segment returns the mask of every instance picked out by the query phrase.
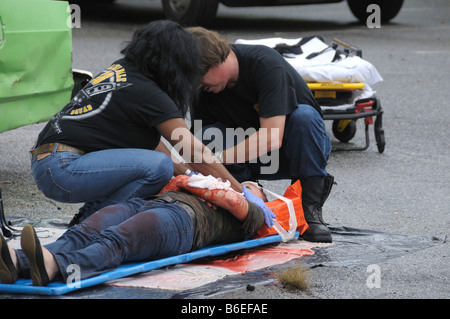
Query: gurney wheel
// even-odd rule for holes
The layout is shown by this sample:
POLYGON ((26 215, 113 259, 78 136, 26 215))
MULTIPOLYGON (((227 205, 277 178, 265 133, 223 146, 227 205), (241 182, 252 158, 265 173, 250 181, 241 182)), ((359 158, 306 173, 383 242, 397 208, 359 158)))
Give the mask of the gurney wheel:
POLYGON ((377 143, 377 146, 379 153, 383 153, 384 151, 385 145, 385 141, 384 132, 382 132, 375 135, 377 143))
POLYGON ((382 127, 382 116, 380 115, 376 118, 374 128, 374 133, 379 153, 383 153, 385 148, 385 141, 384 130, 382 127))
POLYGON ((334 135, 340 142, 344 142, 344 143, 349 141, 355 136, 356 132, 356 121, 354 120, 334 120, 332 126, 332 130, 334 135))

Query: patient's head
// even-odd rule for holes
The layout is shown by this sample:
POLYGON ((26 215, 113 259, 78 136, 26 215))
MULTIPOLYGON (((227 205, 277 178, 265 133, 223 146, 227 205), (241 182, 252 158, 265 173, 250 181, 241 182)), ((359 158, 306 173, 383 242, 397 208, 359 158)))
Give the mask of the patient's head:
POLYGON ((263 199, 264 203, 268 201, 266 195, 263 191, 261 186, 257 183, 249 181, 247 181, 242 183, 243 187, 246 187, 251 193, 260 198, 263 199))

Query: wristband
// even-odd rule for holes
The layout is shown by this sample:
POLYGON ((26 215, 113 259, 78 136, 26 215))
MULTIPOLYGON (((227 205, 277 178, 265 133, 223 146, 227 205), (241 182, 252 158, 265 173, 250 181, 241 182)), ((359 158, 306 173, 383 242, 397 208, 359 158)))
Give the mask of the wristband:
POLYGON ((188 175, 189 176, 192 172, 188 167, 184 173, 184 175, 188 175))

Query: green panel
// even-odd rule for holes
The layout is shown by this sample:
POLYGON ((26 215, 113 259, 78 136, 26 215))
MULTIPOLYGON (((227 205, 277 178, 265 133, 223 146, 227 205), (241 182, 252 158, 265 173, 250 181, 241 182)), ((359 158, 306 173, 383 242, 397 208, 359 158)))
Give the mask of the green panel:
POLYGON ((48 120, 70 100, 73 85, 72 68, 72 38, 70 24, 70 12, 68 2, 63 1, 37 0, 0 0, 0 7, 0 132, 10 130, 21 126, 48 120))

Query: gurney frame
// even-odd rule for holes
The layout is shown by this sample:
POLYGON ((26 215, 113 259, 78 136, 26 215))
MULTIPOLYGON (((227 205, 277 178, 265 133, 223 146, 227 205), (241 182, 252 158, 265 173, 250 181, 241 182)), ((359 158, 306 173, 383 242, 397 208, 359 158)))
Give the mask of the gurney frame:
MULTIPOLYGON (((369 135, 369 125, 374 124, 374 133, 379 153, 383 153, 385 148, 385 138, 382 120, 383 110, 379 98, 374 96, 364 99, 356 100, 353 106, 344 109, 333 107, 339 104, 337 97, 339 92, 352 92, 365 87, 364 83, 332 83, 308 83, 308 85, 318 99, 319 103, 321 97, 325 99, 331 107, 322 106, 322 110, 324 115, 324 120, 333 120, 332 130, 335 137, 341 142, 345 143, 351 140, 355 136, 357 119, 364 118, 365 128, 365 145, 361 147, 339 147, 333 148, 333 151, 364 151, 370 146, 369 135), (375 115, 375 122, 372 120, 375 115)), ((346 55, 362 57, 362 50, 334 38, 330 46, 334 49, 342 48, 342 50, 346 55)))
POLYGON ((356 101, 354 107, 351 107, 344 110, 323 110, 324 116, 324 120, 333 120, 332 130, 335 137, 341 142, 345 143, 351 140, 355 136, 356 130, 356 120, 364 117, 365 131, 365 145, 360 147, 339 147, 333 148, 333 151, 362 151, 367 149, 370 145, 369 132, 369 125, 374 125, 374 132, 377 148, 379 153, 383 153, 385 148, 385 137, 382 122, 383 110, 380 101, 377 97, 372 97, 367 99, 356 101), (373 119, 375 116, 375 122, 373 119))

